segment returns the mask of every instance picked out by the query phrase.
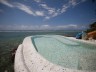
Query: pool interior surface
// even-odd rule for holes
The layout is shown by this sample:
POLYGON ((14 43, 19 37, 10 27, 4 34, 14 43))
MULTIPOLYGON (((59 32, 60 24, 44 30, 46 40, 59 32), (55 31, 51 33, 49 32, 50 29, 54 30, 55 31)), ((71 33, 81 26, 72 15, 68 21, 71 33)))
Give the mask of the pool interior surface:
POLYGON ((85 43, 72 40, 62 36, 54 35, 43 35, 41 36, 36 36, 32 37, 32 41, 34 45, 34 46, 39 54, 41 54, 44 58, 53 63, 64 67, 67 68, 81 70, 96 70, 96 46, 94 45, 89 44, 85 43))

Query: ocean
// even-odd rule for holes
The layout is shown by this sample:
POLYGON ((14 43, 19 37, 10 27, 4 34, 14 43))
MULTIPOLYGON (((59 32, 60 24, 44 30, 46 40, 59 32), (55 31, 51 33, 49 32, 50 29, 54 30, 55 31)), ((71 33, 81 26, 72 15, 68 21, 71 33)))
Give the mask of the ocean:
POLYGON ((77 33, 82 32, 80 31, 67 31, 59 30, 57 31, 1 31, 0 34, 0 72, 14 72, 14 61, 12 59, 12 51, 15 47, 16 49, 21 42, 22 44, 23 39, 27 36, 38 35, 43 35, 47 34, 54 35, 62 35, 70 37, 75 37, 77 33))

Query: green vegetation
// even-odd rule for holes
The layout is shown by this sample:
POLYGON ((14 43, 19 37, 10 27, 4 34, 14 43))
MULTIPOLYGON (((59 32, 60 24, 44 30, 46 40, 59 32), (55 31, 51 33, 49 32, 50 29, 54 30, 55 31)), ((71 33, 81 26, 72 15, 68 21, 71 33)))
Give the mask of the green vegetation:
POLYGON ((96 22, 93 23, 89 25, 89 30, 88 28, 86 32, 88 32, 86 33, 93 31, 95 31, 96 29, 96 22))

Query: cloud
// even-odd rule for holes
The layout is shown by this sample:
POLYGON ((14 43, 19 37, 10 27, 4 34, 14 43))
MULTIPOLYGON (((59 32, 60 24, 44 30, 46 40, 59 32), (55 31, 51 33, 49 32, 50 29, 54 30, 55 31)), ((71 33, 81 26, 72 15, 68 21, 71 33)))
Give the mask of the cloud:
POLYGON ((17 8, 25 12, 34 16, 35 16, 34 12, 32 11, 31 7, 25 5, 20 3, 14 3, 16 8, 17 8))
POLYGON ((62 13, 66 12, 67 10, 70 6, 66 4, 65 6, 65 3, 62 7, 61 12, 62 13))
POLYGON ((38 30, 39 28, 39 26, 33 25, 35 26, 30 25, 26 25, 20 24, 22 25, 18 25, 14 24, 16 25, 0 25, 0 30, 38 30))
POLYGON ((71 0, 68 2, 74 6, 78 4, 77 1, 78 0, 71 0))
POLYGON ((46 25, 48 24, 44 25, 41 25, 39 28, 39 30, 50 30, 51 29, 50 25, 46 25))
POLYGON ((46 4, 45 3, 38 5, 41 6, 44 10, 45 8, 47 15, 46 13, 45 19, 51 19, 49 18, 54 17, 58 15, 58 13, 55 8, 50 7, 46 4))
POLYGON ((42 1, 40 0, 33 0, 38 3, 42 1))
POLYGON ((70 5, 75 6, 81 3, 87 1, 85 0, 69 0, 69 4, 72 4, 70 5))
MULTIPOLYGON (((1 3, 7 6, 12 8, 16 8, 25 12, 28 14, 35 16, 44 16, 44 12, 42 11, 41 11, 31 10, 33 9, 29 6, 25 5, 21 3, 15 2, 12 3, 11 1, 11 3, 6 0, 0 0, 0 4, 1 3)), ((42 0, 35 0, 36 2, 40 2, 42 0)), ((1 9, 0 11, 1 13, 1 9)))
POLYGON ((53 14, 55 12, 55 8, 50 7, 46 4, 44 3, 39 5, 41 6, 41 7, 48 11, 49 14, 53 14))
POLYGON ((74 29, 78 28, 78 25, 73 24, 70 24, 66 25, 61 25, 57 26, 57 29, 69 29, 74 28, 74 29))
POLYGON ((0 4, 1 3, 9 7, 14 7, 14 5, 10 3, 6 0, 0 0, 0 4))
POLYGON ((44 16, 44 12, 40 11, 36 11, 35 14, 38 16, 44 16))
POLYGON ((69 0, 69 2, 63 5, 61 9, 61 14, 67 11, 67 9, 68 9, 73 6, 75 7, 77 5, 81 3, 87 1, 85 0, 69 0))
POLYGON ((74 24, 60 25, 56 26, 52 26, 47 24, 43 25, 26 25, 24 24, 18 25, 14 24, 16 25, 0 25, 0 30, 11 30, 9 29, 14 30, 73 30, 77 29, 75 30, 86 29, 88 27, 86 26, 74 24))
POLYGON ((50 17, 48 16, 46 16, 45 19, 50 19, 50 17))
POLYGON ((68 2, 67 3, 62 5, 61 8, 57 8, 48 6, 47 3, 44 2, 44 0, 34 0, 34 2, 36 2, 38 8, 36 9, 34 10, 35 9, 30 6, 28 6, 24 4, 16 2, 10 2, 7 0, 0 0, 0 4, 1 3, 7 6, 12 8, 16 8, 22 11, 27 13, 28 14, 35 16, 40 16, 46 19, 49 19, 57 16, 61 14, 66 12, 66 10, 67 12, 69 8, 73 6, 75 7, 76 6, 81 3, 87 1, 85 0, 68 0, 68 2), (37 9, 40 8, 41 8, 40 11, 37 9))
POLYGON ((44 3, 39 5, 42 6, 44 9, 49 10, 53 10, 55 9, 50 7, 46 4, 44 3))
POLYGON ((32 9, 31 8, 31 7, 25 5, 17 2, 11 3, 7 1, 9 0, 0 0, 0 4, 1 3, 9 7, 13 8, 17 8, 25 12, 34 16, 35 16, 35 15, 32 9))
POLYGON ((79 4, 86 1, 87 0, 68 0, 68 2, 67 3, 62 5, 62 7, 57 9, 52 7, 49 7, 45 2, 43 3, 39 3, 39 7, 40 6, 47 11, 46 12, 45 15, 46 13, 45 18, 45 19, 49 19, 53 17, 55 17, 61 14, 66 12, 70 7, 74 6, 74 7, 79 4))

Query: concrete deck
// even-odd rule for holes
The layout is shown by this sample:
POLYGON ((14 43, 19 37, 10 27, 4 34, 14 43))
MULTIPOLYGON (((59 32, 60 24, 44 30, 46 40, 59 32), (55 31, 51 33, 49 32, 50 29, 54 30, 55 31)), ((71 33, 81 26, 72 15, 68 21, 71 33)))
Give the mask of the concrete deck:
MULTIPOLYGON (((57 65, 50 62, 44 58, 42 57, 44 56, 42 56, 38 53, 34 47, 34 46, 31 40, 31 35, 30 37, 26 37, 21 45, 20 44, 16 52, 15 59, 15 65, 14 66, 15 72, 96 72, 96 71, 84 71, 71 69, 65 68, 57 65)), ((74 37, 73 39, 75 40, 74 37)))

